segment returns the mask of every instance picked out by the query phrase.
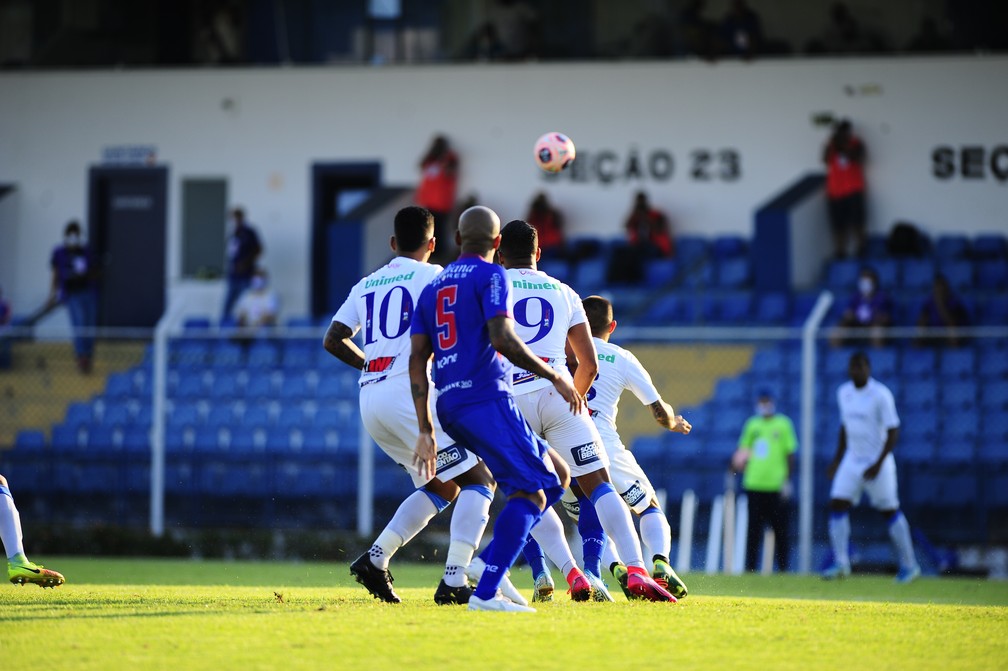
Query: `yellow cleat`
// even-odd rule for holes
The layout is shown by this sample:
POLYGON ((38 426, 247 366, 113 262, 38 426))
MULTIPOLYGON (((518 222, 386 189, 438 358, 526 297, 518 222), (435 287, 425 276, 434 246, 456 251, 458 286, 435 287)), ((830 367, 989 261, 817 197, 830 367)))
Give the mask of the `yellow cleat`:
POLYGON ((48 587, 53 588, 64 584, 65 580, 64 576, 58 572, 48 569, 41 565, 28 561, 16 563, 8 561, 8 578, 11 583, 21 585, 28 583, 36 584, 43 588, 48 587))

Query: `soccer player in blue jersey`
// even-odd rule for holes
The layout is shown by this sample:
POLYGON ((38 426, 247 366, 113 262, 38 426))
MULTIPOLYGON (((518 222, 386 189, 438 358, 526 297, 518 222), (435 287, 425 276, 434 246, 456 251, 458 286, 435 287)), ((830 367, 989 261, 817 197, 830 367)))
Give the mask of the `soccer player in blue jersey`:
POLYGON ((503 358, 550 381, 574 414, 582 410, 583 400, 568 378, 538 359, 515 333, 512 322, 510 291, 504 269, 491 262, 500 242, 500 219, 491 209, 477 205, 461 213, 457 238, 462 254, 422 291, 413 318, 409 373, 420 433, 416 446, 416 458, 422 472, 436 473, 437 446, 429 401, 428 363, 433 355, 438 417, 448 436, 476 451, 493 473, 499 488, 508 498, 494 525, 494 540, 485 558, 486 566, 468 605, 468 609, 534 613, 534 609, 506 598, 498 591, 502 578, 518 556, 532 527, 538 522, 547 506, 557 503, 569 479, 569 473, 555 466, 544 441, 536 436, 516 408, 511 393, 511 367, 503 358))

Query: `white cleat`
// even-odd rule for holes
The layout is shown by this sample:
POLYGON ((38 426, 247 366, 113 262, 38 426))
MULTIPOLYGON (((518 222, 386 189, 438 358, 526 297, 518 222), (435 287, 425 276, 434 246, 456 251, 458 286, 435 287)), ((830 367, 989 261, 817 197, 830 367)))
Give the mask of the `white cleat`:
POLYGON ((519 604, 512 601, 498 591, 494 598, 487 600, 480 599, 474 595, 470 597, 468 604, 468 610, 475 611, 521 612, 524 613, 536 613, 535 609, 528 606, 519 604))
MULTIPOLYGON (((502 578, 499 587, 500 590, 506 598, 515 603, 524 606, 528 606, 528 602, 525 598, 509 579, 509 570, 502 578)), ((468 578, 477 584, 482 576, 486 566, 485 562, 479 557, 474 557, 471 561, 470 565, 466 568, 465 573, 468 578)))
POLYGON ((586 570, 585 574, 592 588, 592 600, 603 602, 614 602, 615 600, 608 590, 603 581, 586 570))

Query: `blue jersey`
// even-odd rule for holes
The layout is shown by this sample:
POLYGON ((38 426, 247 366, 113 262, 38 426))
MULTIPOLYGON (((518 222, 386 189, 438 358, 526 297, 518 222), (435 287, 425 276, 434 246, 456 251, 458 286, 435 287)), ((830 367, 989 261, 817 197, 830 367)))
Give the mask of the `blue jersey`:
POLYGON ((411 327, 411 334, 426 334, 431 340, 434 358, 433 375, 438 394, 437 411, 442 417, 461 406, 508 397, 511 391, 511 365, 498 354, 491 344, 487 322, 494 317, 511 315, 509 285, 503 268, 474 255, 464 255, 448 266, 424 288, 416 305, 411 327))

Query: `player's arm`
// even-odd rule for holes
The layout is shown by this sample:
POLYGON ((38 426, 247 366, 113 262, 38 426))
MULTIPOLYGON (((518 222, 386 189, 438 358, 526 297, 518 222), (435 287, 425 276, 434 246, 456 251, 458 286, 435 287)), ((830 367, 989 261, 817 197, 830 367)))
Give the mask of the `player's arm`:
POLYGON ((847 440, 845 428, 841 423, 838 435, 837 447, 835 455, 830 465, 827 470, 827 473, 831 478, 835 473, 846 451, 847 445, 847 440))
POLYGON ((436 458, 437 448, 429 402, 429 391, 428 364, 433 353, 432 343, 428 335, 415 333, 411 337, 411 350, 408 367, 411 386, 411 392, 418 422, 419 432, 414 455, 414 463, 418 465, 421 474, 433 477, 436 473, 436 458))
POLYGON ((491 318, 487 323, 490 340, 495 350, 508 359, 515 365, 552 382, 559 394, 569 403, 571 411, 576 414, 582 410, 583 399, 571 382, 550 367, 532 352, 516 334, 511 321, 507 316, 499 315, 491 318))
POLYGON ((365 355, 351 339, 355 332, 348 326, 338 321, 332 321, 324 337, 323 344, 326 351, 348 365, 358 370, 362 370, 365 363, 365 355))
POLYGON ((578 359, 571 346, 570 340, 569 339, 565 341, 565 351, 566 363, 568 370, 574 378, 579 364, 578 359))
POLYGON ((577 363, 573 371, 572 370, 574 386, 582 396, 587 394, 598 372, 598 363, 596 350, 587 323, 583 322, 573 326, 568 330, 565 351, 569 345, 577 363))
POLYGON ((874 479, 877 475, 886 457, 892 452, 898 437, 899 431, 899 427, 890 427, 887 431, 886 441, 880 454, 877 461, 865 471, 864 476, 867 479, 874 479))
POLYGON ((668 430, 677 433, 687 434, 691 431, 692 425, 680 415, 675 415, 672 406, 661 398, 648 405, 654 418, 659 425, 668 430))

